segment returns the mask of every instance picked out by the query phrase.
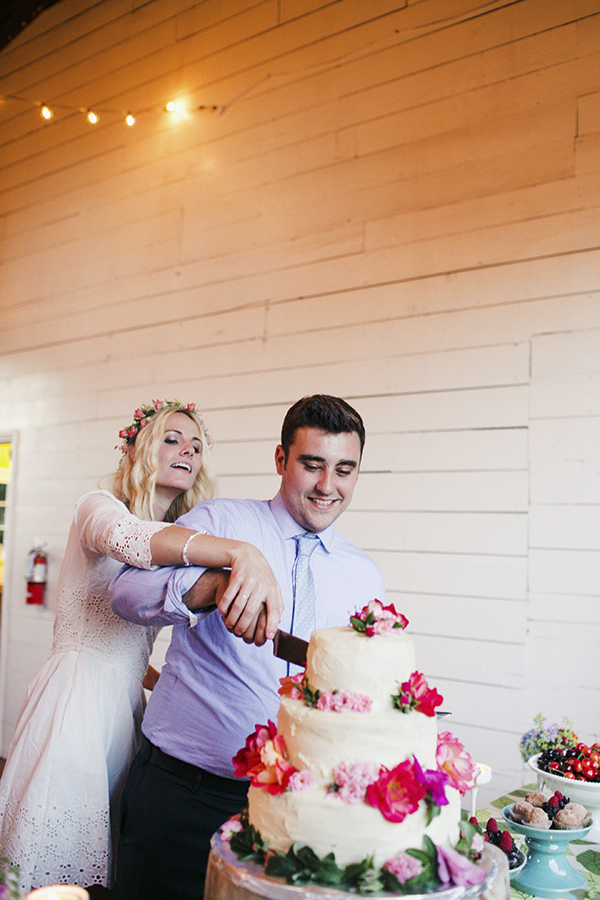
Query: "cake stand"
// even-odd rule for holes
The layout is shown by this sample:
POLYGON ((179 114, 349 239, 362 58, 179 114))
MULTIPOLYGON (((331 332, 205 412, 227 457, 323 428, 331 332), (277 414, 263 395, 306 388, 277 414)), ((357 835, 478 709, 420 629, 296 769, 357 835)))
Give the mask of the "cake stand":
MULTIPOLYGON (((204 897, 213 900, 253 900, 257 898, 268 898, 272 900, 357 900, 361 895, 314 884, 292 885, 266 875, 262 866, 251 862, 242 862, 231 849, 228 842, 222 841, 219 834, 215 834, 211 841, 211 852, 204 897)), ((484 853, 481 864, 487 874, 483 883, 468 887, 452 887, 426 894, 410 894, 410 900, 473 900, 493 884, 498 872, 498 864, 495 858, 484 853)), ((394 897, 399 898, 398 894, 381 893, 376 895, 377 900, 394 897)))
POLYGON ((540 754, 536 754, 528 760, 528 764, 538 778, 543 780, 549 789, 553 792, 558 790, 573 801, 581 804, 590 812, 592 817, 591 830, 588 835, 591 842, 600 843, 600 783, 596 783, 573 779, 568 779, 556 774, 543 771, 536 766, 540 754))
POLYGON ((515 822, 510 815, 511 805, 502 810, 503 817, 511 830, 525 837, 529 850, 524 868, 511 883, 517 888, 536 897, 547 898, 564 898, 569 892, 588 887, 586 877, 571 866, 566 855, 569 843, 586 837, 590 831, 591 825, 585 828, 569 830, 547 829, 535 828, 515 822))

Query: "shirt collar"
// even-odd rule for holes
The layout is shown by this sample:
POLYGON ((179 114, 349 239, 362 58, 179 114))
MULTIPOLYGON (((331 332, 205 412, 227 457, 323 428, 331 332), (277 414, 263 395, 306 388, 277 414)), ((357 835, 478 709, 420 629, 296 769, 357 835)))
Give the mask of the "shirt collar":
MULTIPOLYGON (((299 524, 291 515, 286 508, 280 491, 269 503, 270 509, 281 532, 286 541, 297 536, 299 532, 303 530, 299 524)), ((327 551, 330 551, 336 535, 335 523, 333 523, 322 531, 316 534, 327 551)))

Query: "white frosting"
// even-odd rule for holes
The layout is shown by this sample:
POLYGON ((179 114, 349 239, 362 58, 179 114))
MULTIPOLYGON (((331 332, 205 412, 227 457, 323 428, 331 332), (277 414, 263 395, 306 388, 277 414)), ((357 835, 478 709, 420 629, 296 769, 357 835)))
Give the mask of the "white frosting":
POLYGON ((445 788, 448 801, 428 826, 425 801, 401 823, 388 822, 379 810, 366 803, 347 804, 338 793, 328 793, 328 787, 334 782, 333 769, 340 763, 368 762, 391 769, 408 758, 416 757, 424 770, 436 768, 437 719, 413 710, 407 713, 394 708, 391 697, 416 668, 413 640, 402 630, 368 638, 347 627, 314 631, 310 639, 307 662, 307 679, 311 689, 322 691, 350 691, 368 695, 372 703, 372 712, 318 710, 288 696, 282 699, 278 719, 278 732, 284 737, 289 761, 298 769, 312 773, 313 785, 305 789, 273 795, 263 788, 251 787, 249 793, 249 820, 273 849, 286 853, 292 843, 310 846, 319 858, 334 852, 338 865, 343 866, 374 856, 376 867, 406 849, 422 847, 425 833, 437 844, 455 844, 459 836, 460 794, 452 788, 445 788))
POLYGON ((460 795, 456 790, 446 788, 449 804, 441 808, 440 814, 426 827, 425 808, 423 802, 416 812, 407 816, 402 823, 391 823, 384 818, 379 810, 366 804, 347 804, 335 794, 327 794, 322 788, 312 787, 302 791, 273 795, 261 788, 251 787, 249 791, 250 820, 261 836, 275 849, 285 853, 294 842, 310 846, 320 858, 333 851, 338 865, 343 866, 360 861, 373 854, 376 867, 406 849, 422 847, 425 833, 437 844, 456 843, 459 837, 460 795))
POLYGON ((321 711, 306 706, 302 700, 282 699, 278 719, 278 732, 284 736, 289 760, 296 768, 310 771, 316 781, 330 784, 332 769, 341 762, 370 762, 392 768, 409 757, 416 756, 423 769, 436 768, 435 756, 437 739, 437 720, 415 711, 404 713, 396 709, 371 713, 321 711))
POLYGON ((392 708, 391 695, 397 692, 399 684, 407 680, 416 667, 414 647, 412 640, 404 630, 397 629, 386 635, 370 637, 360 634, 350 627, 339 627, 314 631, 311 636, 307 656, 307 677, 311 688, 322 691, 335 690, 349 690, 368 695, 373 703, 373 710, 392 708))

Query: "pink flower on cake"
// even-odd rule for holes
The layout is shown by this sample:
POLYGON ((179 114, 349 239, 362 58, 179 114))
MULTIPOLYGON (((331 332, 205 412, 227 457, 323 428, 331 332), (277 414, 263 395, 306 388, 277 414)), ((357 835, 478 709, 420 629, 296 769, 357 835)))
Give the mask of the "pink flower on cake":
POLYGON ((439 694, 435 688, 430 688, 423 674, 417 671, 410 675, 409 679, 401 684, 398 694, 391 696, 394 706, 404 712, 414 709, 430 717, 435 716, 435 707, 440 705, 443 701, 443 697, 439 694))
POLYGON ((316 708, 322 711, 367 713, 371 711, 372 704, 369 696, 350 691, 327 691, 319 694, 316 704, 316 708))
POLYGON ((229 842, 234 834, 242 831, 243 827, 240 820, 240 815, 238 814, 230 819, 221 826, 220 831, 222 841, 229 842))
POLYGON ((402 853, 397 856, 387 861, 384 865, 385 869, 395 875, 399 882, 404 883, 410 879, 420 874, 423 870, 423 866, 421 862, 414 857, 406 853, 402 853))
POLYGON ((364 802, 368 785, 373 783, 379 774, 375 765, 369 762, 360 762, 355 764, 341 763, 333 769, 334 783, 330 786, 329 793, 335 792, 342 801, 348 804, 356 804, 364 802))
POLYGON ((255 732, 247 737, 245 747, 240 750, 233 759, 235 777, 248 777, 253 786, 263 787, 271 794, 283 793, 288 787, 291 775, 298 770, 287 760, 287 753, 283 736, 277 734, 276 726, 273 722, 269 721, 267 726, 257 724, 255 732))
POLYGON ((287 696, 293 699, 304 700, 304 694, 301 688, 305 676, 305 672, 299 672, 294 675, 284 677, 280 679, 280 687, 277 692, 283 697, 287 696))
POLYGON ((254 732, 246 738, 245 747, 239 750, 233 760, 235 776, 240 778, 249 777, 252 771, 262 768, 262 765, 260 753, 261 749, 268 740, 272 740, 277 734, 276 726, 270 720, 266 726, 257 724, 254 732))
POLYGON ((436 758, 439 769, 447 774, 450 785, 458 790, 463 794, 473 786, 474 766, 470 756, 464 747, 450 732, 446 731, 438 735, 436 758))
POLYGON ((350 619, 352 627, 357 631, 371 637, 377 634, 382 635, 389 634, 394 629, 404 629, 408 624, 406 617, 396 611, 392 604, 385 607, 378 599, 369 602, 360 612, 356 612, 350 619))
POLYGON ((384 818, 392 822, 401 822, 410 814, 416 811, 420 800, 424 799, 426 792, 425 787, 419 782, 414 765, 410 760, 406 760, 390 771, 385 767, 381 768, 377 780, 367 787, 366 799, 369 804, 379 809, 384 818))
POLYGON ((437 845, 438 875, 443 884, 451 883, 460 887, 466 887, 481 883, 486 877, 485 871, 473 863, 465 856, 453 849, 437 845))
POLYGON ((288 782, 289 788, 292 792, 296 792, 304 790, 313 785, 313 776, 309 771, 303 770, 298 770, 291 774, 288 782))

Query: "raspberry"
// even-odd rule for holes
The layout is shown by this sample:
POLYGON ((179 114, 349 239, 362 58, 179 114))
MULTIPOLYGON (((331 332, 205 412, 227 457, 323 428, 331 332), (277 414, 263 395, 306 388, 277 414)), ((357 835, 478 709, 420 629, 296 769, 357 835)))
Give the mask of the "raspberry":
POLYGON ((496 819, 490 817, 487 822, 486 829, 488 833, 492 833, 498 831, 498 825, 496 819))
POLYGON ((490 842, 490 840, 489 836, 487 832, 484 832, 483 837, 485 842, 490 842))
POLYGON ((554 798, 555 798, 559 801, 564 798, 563 797, 564 795, 559 791, 555 791, 553 798, 552 798, 551 797, 549 803, 554 798))
POLYGON ((513 840, 510 832, 505 830, 502 834, 499 845, 500 849, 506 853, 510 852, 513 848, 513 840))
POLYGON ((559 807, 559 800, 556 796, 552 796, 548 801, 548 805, 552 807, 559 807))
POLYGON ((468 821, 472 824, 476 826, 479 824, 477 819, 475 816, 471 816, 468 821))

